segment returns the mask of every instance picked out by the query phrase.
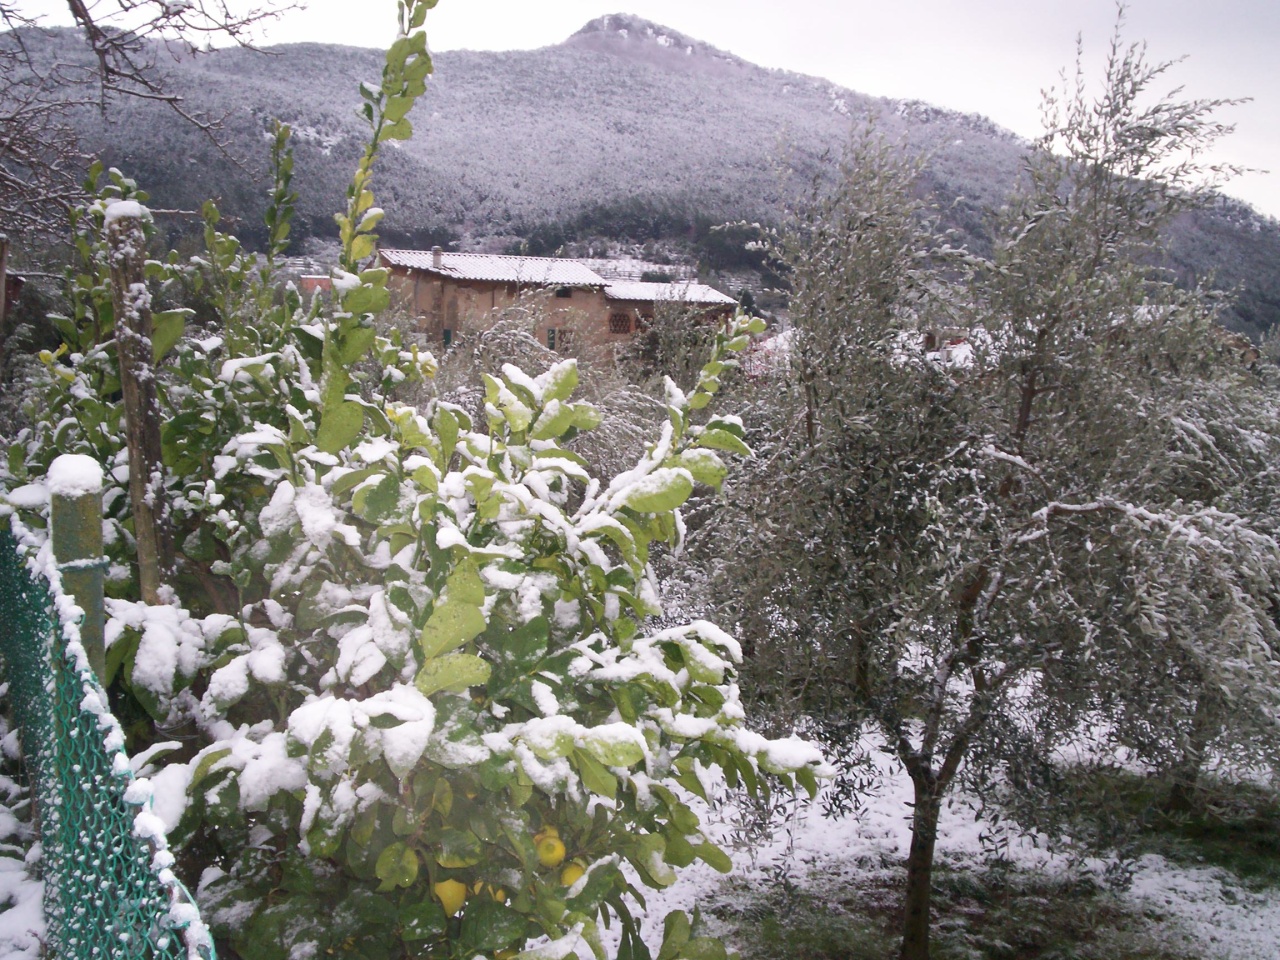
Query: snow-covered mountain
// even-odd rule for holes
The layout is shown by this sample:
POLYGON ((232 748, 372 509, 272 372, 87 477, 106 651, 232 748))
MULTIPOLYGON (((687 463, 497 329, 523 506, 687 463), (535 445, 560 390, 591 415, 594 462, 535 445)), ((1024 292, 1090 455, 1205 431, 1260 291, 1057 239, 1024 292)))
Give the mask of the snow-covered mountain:
MULTIPOLYGON (((528 240, 532 252, 549 252, 567 241, 601 237, 698 241, 709 247, 709 225, 726 220, 780 221, 798 189, 826 171, 853 129, 871 122, 884 137, 928 158, 921 189, 935 192, 950 224, 979 249, 984 244, 984 211, 997 206, 1019 173, 1023 143, 985 118, 942 110, 927 104, 869 97, 816 77, 765 68, 641 18, 620 14, 595 19, 562 43, 532 51, 439 53, 431 87, 412 115, 416 137, 387 151, 376 191, 387 212, 383 234, 398 246, 444 243, 498 250, 528 240)), ((90 108, 80 118, 87 146, 144 183, 161 206, 193 208, 212 195, 251 232, 260 219, 267 132, 274 117, 294 126, 301 233, 334 234, 332 217, 363 144, 356 82, 379 76, 381 52, 341 46, 294 43, 261 53, 227 48, 168 66, 169 84, 187 98, 187 108, 223 119, 222 137, 244 168, 229 163, 212 141, 155 103, 121 102, 106 121, 90 108)), ((1280 225, 1226 200, 1220 212, 1182 224, 1170 244, 1172 265, 1190 280, 1216 269, 1220 282, 1247 287, 1236 325, 1254 334, 1280 320, 1280 225)), ((74 34, 55 32, 43 40, 60 57, 83 56, 74 34)))

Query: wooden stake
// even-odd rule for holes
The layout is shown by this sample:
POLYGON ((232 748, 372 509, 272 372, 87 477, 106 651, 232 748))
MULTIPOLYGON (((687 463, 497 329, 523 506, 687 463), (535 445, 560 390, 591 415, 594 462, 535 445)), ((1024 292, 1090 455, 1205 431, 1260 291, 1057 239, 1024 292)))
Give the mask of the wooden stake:
POLYGON ((144 275, 146 240, 140 216, 120 215, 108 218, 107 233, 115 313, 115 336, 126 421, 126 438, 129 456, 129 487, 137 551, 141 597, 148 604, 162 603, 161 588, 170 577, 173 564, 173 548, 164 493, 159 404, 154 371, 150 298, 144 275))

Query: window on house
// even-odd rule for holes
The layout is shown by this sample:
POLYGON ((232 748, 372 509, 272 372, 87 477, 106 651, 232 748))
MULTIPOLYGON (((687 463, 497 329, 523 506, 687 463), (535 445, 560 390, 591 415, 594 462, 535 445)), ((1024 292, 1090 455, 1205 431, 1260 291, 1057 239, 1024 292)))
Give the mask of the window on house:
POLYGON ((558 287, 555 292, 555 296, 558 298, 572 298, 572 290, 568 287, 558 287))
POLYGON ((557 344, 557 328, 548 328, 546 334, 547 348, 553 351, 556 350, 557 344))
POLYGON ((612 313, 609 319, 609 332, 612 334, 629 334, 631 331, 631 316, 625 313, 612 313))
POLYGON ((451 346, 453 338, 453 330, 450 328, 444 328, 442 332, 442 339, 443 345, 446 349, 451 346))

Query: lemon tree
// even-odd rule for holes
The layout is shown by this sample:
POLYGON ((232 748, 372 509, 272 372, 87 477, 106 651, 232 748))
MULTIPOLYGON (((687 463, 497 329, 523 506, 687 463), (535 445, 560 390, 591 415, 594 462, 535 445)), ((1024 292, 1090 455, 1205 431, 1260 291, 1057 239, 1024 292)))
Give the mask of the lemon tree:
MULTIPOLYGON (((208 919, 228 950, 265 960, 339 953, 359 958, 602 957, 600 923, 617 924, 623 958, 648 957, 633 911, 644 887, 663 888, 696 859, 726 871, 731 864, 689 803, 716 778, 755 791, 764 777, 813 790, 822 759, 808 743, 768 740, 747 728, 734 676, 741 653, 734 639, 707 621, 655 629, 660 604, 649 555, 682 540, 680 509, 698 485, 719 488, 728 456, 747 453, 739 421, 704 410, 757 323, 741 316, 716 334, 712 354, 692 392, 667 384, 666 421, 639 461, 617 476, 597 477, 568 441, 600 424, 599 412, 574 398, 578 368, 568 359, 532 375, 510 365, 484 380, 484 420, 438 398, 415 408, 390 399, 399 383, 431 378, 435 361, 379 334, 375 320, 389 302, 386 271, 368 265, 378 219, 371 176, 381 143, 410 135, 409 112, 432 69, 422 28, 431 0, 402 0, 400 36, 388 52, 381 82, 360 88, 372 134, 338 220, 344 250, 330 298, 303 299, 277 283, 273 260, 287 245, 293 197, 287 129, 277 128, 267 256, 247 256, 207 208, 206 253, 185 262, 174 253, 150 262, 149 284, 157 296, 197 295, 213 322, 181 307, 158 313, 155 349, 163 408, 164 484, 179 555, 170 604, 150 607, 137 599, 114 351, 104 224, 122 201, 146 220, 145 195, 120 173, 96 174, 97 199, 75 221, 84 268, 72 278, 73 314, 58 321, 67 348, 44 355, 46 377, 31 390, 34 425, 13 443, 4 485, 39 482, 56 453, 88 453, 108 467, 109 681, 133 723, 134 749, 148 748, 152 786, 208 919)), ((722 957, 725 949, 680 913, 666 923, 662 959, 722 957)))

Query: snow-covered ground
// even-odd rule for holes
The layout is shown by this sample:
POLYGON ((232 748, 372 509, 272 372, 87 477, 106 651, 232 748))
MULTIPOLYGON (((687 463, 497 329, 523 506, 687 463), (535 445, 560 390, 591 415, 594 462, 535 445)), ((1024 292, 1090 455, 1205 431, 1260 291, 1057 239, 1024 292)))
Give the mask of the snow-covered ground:
MULTIPOLYGON (((1221 869, 1180 867, 1153 855, 1138 862, 1131 889, 1123 895, 1140 915, 1159 916, 1158 935, 1187 954, 1205 960, 1272 960, 1280 954, 1280 890, 1250 891, 1221 869)), ((776 869, 783 862, 792 881, 803 888, 810 877, 829 888, 836 877, 852 881, 871 864, 900 863, 909 844, 909 781, 888 757, 880 755, 881 787, 865 800, 860 816, 826 820, 813 805, 753 851, 735 853, 735 876, 763 887, 776 882, 776 869)), ((0 957, 4 960, 39 960, 45 926, 40 907, 43 886, 27 865, 34 860, 26 817, 14 816, 27 800, 24 786, 0 775, 0 957)), ((665 914, 672 909, 691 910, 696 903, 713 901, 726 878, 700 863, 682 872, 679 882, 664 891, 646 891, 649 936, 656 948, 665 914)), ((955 864, 976 861, 983 854, 980 835, 993 829, 990 823, 975 819, 972 807, 960 801, 943 813, 938 857, 955 864)), ((1068 869, 1066 863, 1025 838, 1010 836, 1006 855, 1022 868, 1052 873, 1068 869)))
MULTIPOLYGON (((40 852, 27 811, 30 799, 26 783, 0 772, 0 957, 4 960, 38 960, 43 954, 45 923, 42 906, 44 885, 35 875, 40 852)), ((18 751, 16 734, 5 731, 4 719, 0 717, 0 752, 6 770, 15 769, 18 751)), ((0 686, 0 700, 5 690, 0 686)))
MULTIPOLYGON (((1249 890, 1226 871, 1214 868, 1184 868, 1157 856, 1147 856, 1138 862, 1130 889, 1120 896, 1137 914, 1161 918, 1150 932, 1190 956, 1208 960, 1273 960, 1280 955, 1280 889, 1249 890)), ((795 818, 770 841, 749 852, 735 852, 735 875, 766 890, 777 881, 777 865, 785 861, 789 878, 801 888, 813 877, 815 895, 831 888, 834 878, 848 878, 851 883, 871 865, 891 863, 896 871, 904 861, 910 843, 910 781, 890 756, 876 753, 881 785, 865 800, 859 816, 835 820, 824 819, 815 803, 795 818)), ((659 893, 646 891, 651 947, 661 938, 662 917, 671 909, 691 910, 697 902, 712 902, 726 879, 699 862, 683 872, 675 885, 659 893)), ((943 811, 937 858, 955 865, 979 862, 984 853, 980 836, 993 830, 991 822, 975 818, 974 808, 961 800, 943 811)), ((1050 853, 1030 839, 1010 833, 1004 854, 1020 868, 1052 875, 1071 869, 1064 858, 1050 853)), ((1091 865, 1101 874, 1105 863, 1091 865)))

